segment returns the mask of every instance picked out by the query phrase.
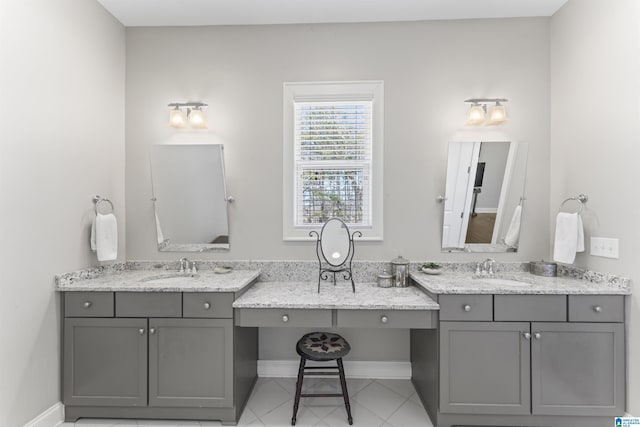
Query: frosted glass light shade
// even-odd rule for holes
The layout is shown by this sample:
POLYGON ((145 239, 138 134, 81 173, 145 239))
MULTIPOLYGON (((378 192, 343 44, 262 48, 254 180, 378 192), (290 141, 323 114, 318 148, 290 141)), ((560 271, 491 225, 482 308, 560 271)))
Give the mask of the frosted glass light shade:
POLYGON ((476 126, 480 125, 484 122, 485 118, 485 113, 482 105, 472 105, 467 112, 467 116, 466 125, 476 126))
POLYGON ((487 121, 486 125, 496 125, 501 124, 507 121, 506 111, 504 106, 499 103, 495 103, 497 104, 491 108, 489 112, 489 117, 487 121))
POLYGON ((170 111, 169 125, 173 127, 178 128, 184 127, 186 123, 186 119, 185 115, 182 110, 180 110, 177 106, 176 108, 170 111))
POLYGON ((190 111, 188 117, 190 123, 193 128, 206 129, 207 127, 206 121, 202 109, 197 108, 190 111))

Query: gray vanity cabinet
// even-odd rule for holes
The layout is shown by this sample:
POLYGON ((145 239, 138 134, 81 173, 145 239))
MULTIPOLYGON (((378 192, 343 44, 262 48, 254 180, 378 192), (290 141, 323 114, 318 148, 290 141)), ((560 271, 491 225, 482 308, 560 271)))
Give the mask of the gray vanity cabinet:
POLYGON ((66 405, 103 406, 145 406, 147 402, 147 319, 90 318, 66 318, 64 329, 64 401, 66 405))
POLYGON ((440 409, 442 413, 501 414, 528 414, 530 410, 530 383, 529 368, 530 364, 529 343, 522 335, 529 330, 529 324, 521 322, 440 322, 440 397, 440 409))
POLYGON ((257 329, 235 327, 231 305, 235 297, 234 293, 130 292, 66 292, 64 302, 64 365, 63 384, 66 421, 74 421, 81 417, 221 420, 224 425, 237 423, 257 377, 257 329))
POLYGON ((439 295, 440 310, 438 331, 411 330, 411 354, 413 382, 435 427, 449 427, 459 425, 552 425, 556 427, 599 427, 625 412, 624 298, 618 295, 497 295, 439 295))
POLYGON ((233 330, 232 319, 149 319, 149 406, 188 407, 230 407, 233 402, 233 370, 229 364, 233 359, 233 330))

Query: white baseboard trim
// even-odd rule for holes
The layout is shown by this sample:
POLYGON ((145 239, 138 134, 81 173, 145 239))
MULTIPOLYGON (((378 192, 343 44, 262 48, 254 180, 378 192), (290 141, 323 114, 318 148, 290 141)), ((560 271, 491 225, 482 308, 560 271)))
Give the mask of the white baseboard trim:
MULTIPOLYGON (((380 379, 411 379, 411 362, 365 361, 345 361, 344 364, 346 378, 353 378, 380 379)), ((299 365, 299 360, 258 360, 258 377, 296 377, 299 365)), ((322 366, 322 363, 315 363, 310 361, 307 365, 312 366, 317 365, 322 366)))
POLYGON ((497 213, 497 208, 478 208, 478 206, 475 210, 476 213, 497 213))
POLYGON ((48 427, 57 426, 64 422, 64 405, 60 402, 58 402, 40 414, 30 421, 25 424, 24 427, 48 427))

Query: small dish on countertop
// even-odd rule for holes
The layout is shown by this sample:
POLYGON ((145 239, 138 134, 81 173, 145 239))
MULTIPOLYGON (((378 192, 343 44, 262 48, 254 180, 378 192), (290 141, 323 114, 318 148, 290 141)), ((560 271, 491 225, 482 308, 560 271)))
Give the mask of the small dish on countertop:
POLYGON ((423 263, 420 270, 426 274, 434 275, 437 275, 442 273, 442 266, 438 264, 430 262, 428 263, 423 263))
POLYGON ((212 270, 217 274, 226 274, 231 272, 233 268, 228 266, 217 266, 212 270))

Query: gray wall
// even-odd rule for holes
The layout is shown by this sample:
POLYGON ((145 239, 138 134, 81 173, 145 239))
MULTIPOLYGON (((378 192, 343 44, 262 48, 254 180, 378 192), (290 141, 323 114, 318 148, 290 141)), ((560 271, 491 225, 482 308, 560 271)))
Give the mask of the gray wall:
POLYGON ((60 319, 59 296, 54 291, 54 274, 97 265, 96 258, 89 251, 89 230, 93 194, 99 194, 112 198, 119 221, 119 260, 125 260, 124 156, 124 90, 125 30, 97 2, 82 0, 26 0, 22 1, 3 1, 0 7, 0 94, 0 126, 2 130, 0 149, 0 263, 2 291, 0 302, 0 426, 21 426, 60 400, 60 319))
MULTIPOLYGON (((583 214, 587 252, 577 255, 575 265, 631 277, 635 283, 639 283, 638 258, 640 251, 640 200, 637 196, 640 173, 638 162, 640 155, 639 87, 640 65, 640 34, 637 29, 640 18, 640 3, 636 0, 571 0, 551 19, 551 156, 550 235, 553 236, 557 211, 563 198, 586 192, 590 198, 583 214), (620 238, 620 260, 589 256, 589 236, 620 238)), ((636 291, 627 306, 628 336, 628 412, 640 416, 640 297, 636 291)))
POLYGON ((440 249, 442 226, 442 205, 435 202, 436 195, 444 193, 447 144, 460 131, 477 134, 480 141, 496 128, 463 129, 467 105, 462 102, 469 97, 504 96, 511 100, 507 105, 510 121, 499 129, 510 139, 530 143, 527 194, 528 206, 535 207, 535 214, 525 215, 519 253, 496 254, 496 259, 509 261, 538 259, 548 254, 549 240, 536 231, 548 227, 549 143, 549 18, 447 21, 402 23, 221 27, 127 28, 126 139, 127 254, 130 259, 174 259, 182 255, 156 251, 148 158, 148 145, 158 143, 207 141, 224 144, 229 193, 237 199, 230 209, 231 252, 220 254, 198 254, 196 258, 219 259, 314 259, 314 247, 308 242, 282 242, 282 83, 288 81, 351 80, 379 79, 385 82, 384 241, 357 244, 357 260, 389 260, 400 254, 412 260, 451 260, 487 258, 484 254, 441 254, 440 249), (209 131, 199 132, 169 128, 167 103, 200 99, 208 104, 209 131))

